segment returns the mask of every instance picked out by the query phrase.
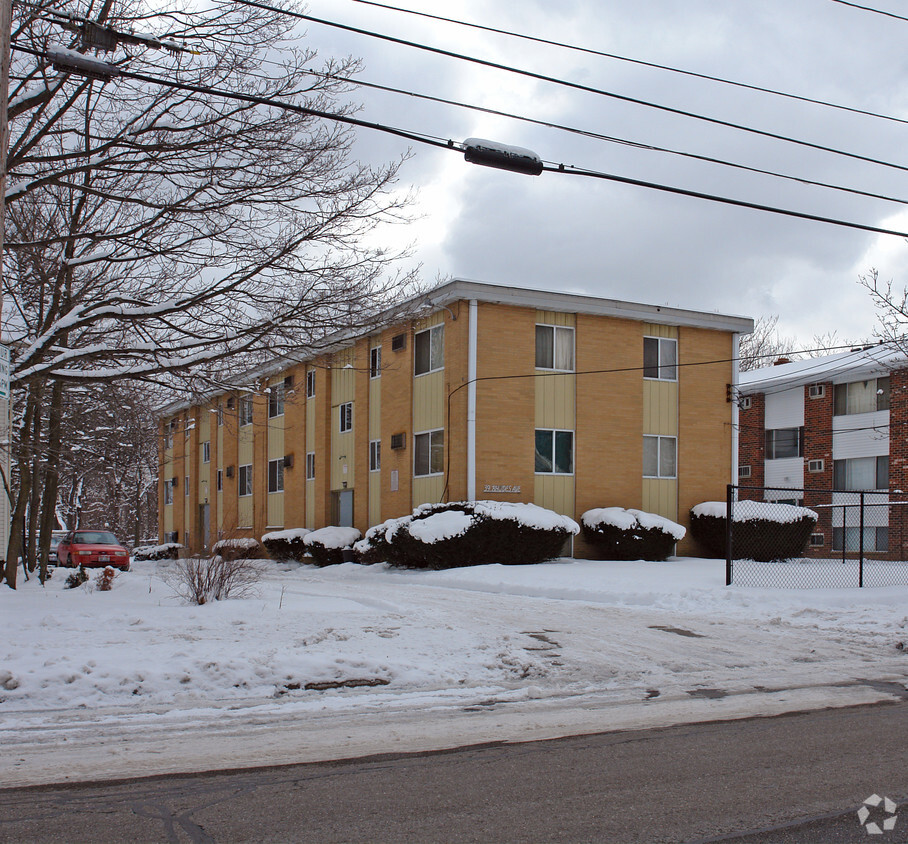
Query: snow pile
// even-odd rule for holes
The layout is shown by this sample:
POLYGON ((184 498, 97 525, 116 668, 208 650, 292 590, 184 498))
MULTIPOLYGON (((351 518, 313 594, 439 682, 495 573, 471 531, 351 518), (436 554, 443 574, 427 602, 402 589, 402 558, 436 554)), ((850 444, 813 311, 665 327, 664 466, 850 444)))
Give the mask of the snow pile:
POLYGON ((313 532, 306 528, 292 528, 268 533, 262 536, 262 543, 264 544, 270 541, 291 541, 297 539, 301 539, 313 532))
POLYGON ((133 552, 133 559, 138 561, 147 560, 156 560, 170 558, 176 559, 183 547, 178 543, 164 543, 157 545, 149 545, 136 547, 133 552))
POLYGON ((581 518, 582 523, 592 529, 605 525, 610 525, 622 530, 632 530, 639 527, 645 530, 659 530, 671 536, 676 542, 682 540, 686 534, 686 528, 666 518, 640 510, 615 507, 608 508, 596 508, 585 512, 581 518))
POLYGON ((213 545, 212 551, 217 554, 224 550, 247 551, 256 551, 259 547, 259 541, 253 538, 230 538, 220 540, 213 545))
MULTIPOLYGON (((490 519, 502 521, 512 521, 530 529, 547 530, 563 529, 572 535, 580 533, 580 526, 571 518, 534 504, 491 500, 480 500, 469 502, 452 502, 452 506, 462 506, 472 512, 490 519)), ((413 510, 413 519, 425 514, 443 505, 429 503, 420 506, 413 510)))
MULTIPOLYGON (((743 500, 735 502, 733 507, 734 517, 734 522, 742 522, 756 520, 764 520, 784 524, 797 522, 805 518, 812 519, 815 523, 818 519, 818 514, 811 509, 780 503, 743 500)), ((699 504, 694 506, 691 511, 694 516, 719 518, 723 519, 727 518, 727 506, 725 501, 712 501, 699 504)))
POLYGON ((303 540, 307 546, 318 545, 330 550, 339 550, 351 547, 362 536, 357 528, 329 526, 307 533, 303 540))
POLYGON ((439 541, 464 535, 475 522, 475 517, 462 511, 450 510, 433 514, 423 519, 411 520, 407 527, 410 535, 417 540, 429 544, 433 544, 439 541))

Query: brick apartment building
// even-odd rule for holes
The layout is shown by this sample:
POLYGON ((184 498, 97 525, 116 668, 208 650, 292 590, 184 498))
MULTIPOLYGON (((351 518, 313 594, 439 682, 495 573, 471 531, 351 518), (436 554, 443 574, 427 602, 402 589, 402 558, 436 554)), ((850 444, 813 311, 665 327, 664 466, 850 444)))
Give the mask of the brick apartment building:
POLYGON ((340 332, 319 356, 247 372, 240 388, 165 408, 160 419, 159 526, 160 536, 199 551, 220 537, 257 536, 282 528, 351 525, 363 530, 386 519, 404 515, 423 502, 493 499, 535 503, 575 518, 594 506, 636 507, 685 523, 691 505, 722 496, 734 473, 736 405, 729 400, 728 385, 736 383, 735 357, 739 335, 753 330, 750 319, 574 295, 455 280, 411 302, 417 316, 403 321, 394 316, 369 336, 351 337, 340 332))
POLYGON ((739 393, 739 481, 743 497, 802 504, 816 510, 819 519, 809 553, 816 557, 848 555, 862 548, 867 553, 902 559, 908 550, 908 513, 902 504, 908 497, 908 355, 883 344, 796 362, 781 361, 773 366, 741 373, 739 393), (865 506, 862 519, 859 505, 863 492, 865 506))

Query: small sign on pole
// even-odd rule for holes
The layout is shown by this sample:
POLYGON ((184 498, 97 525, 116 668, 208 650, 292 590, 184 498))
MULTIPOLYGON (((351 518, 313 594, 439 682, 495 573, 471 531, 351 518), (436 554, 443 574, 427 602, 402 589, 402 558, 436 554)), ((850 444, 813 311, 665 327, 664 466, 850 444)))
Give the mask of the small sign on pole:
POLYGON ((8 347, 0 345, 0 397, 9 401, 10 393, 10 351, 8 347))

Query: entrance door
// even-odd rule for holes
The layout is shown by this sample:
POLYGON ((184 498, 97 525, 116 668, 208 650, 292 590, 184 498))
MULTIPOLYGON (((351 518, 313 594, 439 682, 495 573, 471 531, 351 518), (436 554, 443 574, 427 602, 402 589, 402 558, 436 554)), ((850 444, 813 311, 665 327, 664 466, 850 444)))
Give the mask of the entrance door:
POLYGON ((353 527, 353 490, 343 490, 334 493, 335 499, 335 521, 337 526, 348 527, 353 527))

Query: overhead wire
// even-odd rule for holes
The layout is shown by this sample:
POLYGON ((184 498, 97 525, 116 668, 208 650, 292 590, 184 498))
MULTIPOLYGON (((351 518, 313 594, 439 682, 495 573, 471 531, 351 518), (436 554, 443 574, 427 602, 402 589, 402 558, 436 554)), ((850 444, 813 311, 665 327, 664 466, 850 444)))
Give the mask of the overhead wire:
POLYGON ((549 83, 677 115, 812 149, 901 171, 908 171, 908 165, 902 165, 769 131, 629 96, 492 61, 349 25, 278 7, 256 0, 233 0, 238 4, 252 7, 404 46, 549 83))
POLYGON ((411 9, 402 8, 373 0, 351 0, 351 2, 424 18, 546 45, 553 46, 576 52, 602 57, 681 75, 817 105, 829 108, 899 123, 908 124, 908 119, 880 113, 761 86, 728 79, 726 78, 633 58, 591 48, 504 29, 411 9))
POLYGON ((872 7, 852 2, 848 2, 848 0, 830 0, 833 2, 861 10, 870 12, 903 21, 908 21, 908 17, 902 15, 872 7))
MULTIPOLYGON (((119 77, 181 90, 257 105, 267 106, 382 132, 431 146, 463 152, 463 145, 431 135, 364 120, 350 116, 311 108, 252 94, 228 91, 207 86, 169 80, 118 68, 119 77)), ((711 194, 570 166, 548 162, 543 169, 552 172, 600 179, 718 203, 874 233, 908 238, 908 233, 869 225, 711 194)), ((14 44, 14 50, 47 59, 47 53, 14 44)))

